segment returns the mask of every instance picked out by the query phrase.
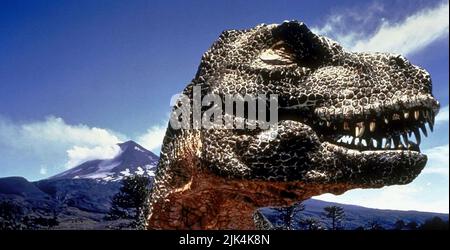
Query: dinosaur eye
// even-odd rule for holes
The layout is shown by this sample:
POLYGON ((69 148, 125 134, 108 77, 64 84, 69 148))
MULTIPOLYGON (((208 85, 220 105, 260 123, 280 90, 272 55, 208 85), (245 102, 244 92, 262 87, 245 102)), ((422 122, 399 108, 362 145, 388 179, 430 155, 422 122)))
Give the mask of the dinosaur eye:
POLYGON ((294 56, 291 50, 284 42, 285 41, 279 41, 270 48, 265 50, 261 53, 259 57, 264 63, 276 65, 285 65, 294 63, 294 56))

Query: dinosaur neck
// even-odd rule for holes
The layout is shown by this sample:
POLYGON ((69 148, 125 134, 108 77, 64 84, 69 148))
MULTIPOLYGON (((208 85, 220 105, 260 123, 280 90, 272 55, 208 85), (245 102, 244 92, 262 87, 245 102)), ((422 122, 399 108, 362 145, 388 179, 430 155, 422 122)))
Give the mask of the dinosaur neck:
POLYGON ((252 192, 253 187, 246 188, 243 180, 231 180, 209 172, 201 158, 201 145, 200 134, 188 131, 178 135, 164 145, 168 148, 163 148, 157 174, 150 198, 149 216, 147 222, 147 228, 153 229, 254 229, 254 223, 252 217, 256 208, 261 206, 264 199, 252 192))
POLYGON ((152 216, 150 218, 148 227, 152 229, 254 229, 254 224, 252 216, 256 208, 252 198, 244 194, 241 194, 228 185, 219 180, 218 178, 206 173, 196 173, 196 175, 188 185, 184 188, 171 193, 163 200, 156 202, 153 206, 152 216))

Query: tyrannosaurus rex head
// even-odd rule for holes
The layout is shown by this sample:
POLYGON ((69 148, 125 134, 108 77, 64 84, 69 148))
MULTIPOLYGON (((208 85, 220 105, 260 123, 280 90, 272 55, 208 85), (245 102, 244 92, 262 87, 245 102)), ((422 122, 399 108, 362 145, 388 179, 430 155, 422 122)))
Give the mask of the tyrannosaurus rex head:
MULTIPOLYGON (((424 70, 412 64, 402 56, 386 53, 357 53, 346 51, 336 42, 313 33, 302 23, 292 21, 276 25, 260 25, 252 29, 225 31, 203 57, 195 78, 184 92, 190 97, 194 86, 202 86, 201 97, 212 93, 221 96, 238 94, 255 96, 272 94, 278 96, 278 122, 269 129, 200 129, 199 155, 202 167, 223 178, 279 183, 328 184, 349 184, 338 192, 357 187, 380 187, 386 185, 410 183, 426 165, 427 158, 419 149, 421 133, 427 134, 426 123, 431 129, 440 104, 432 97, 430 75, 424 70)), ((162 150, 162 156, 171 150, 179 132, 169 128, 166 140, 162 150)), ((171 159, 162 157, 163 164, 170 165, 171 159)))

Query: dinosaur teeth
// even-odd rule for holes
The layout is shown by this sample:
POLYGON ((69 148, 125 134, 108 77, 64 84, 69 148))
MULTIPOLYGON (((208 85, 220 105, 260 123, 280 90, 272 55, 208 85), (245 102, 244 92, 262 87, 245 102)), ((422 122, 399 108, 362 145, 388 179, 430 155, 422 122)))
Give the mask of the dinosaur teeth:
POLYGON ((420 133, 418 129, 419 128, 415 128, 414 130, 413 128, 413 132, 415 136, 417 144, 420 144, 421 142, 421 138, 420 133))
POLYGON ((363 136, 365 130, 365 126, 363 122, 360 122, 356 124, 355 129, 355 137, 362 137, 362 134, 363 136))
POLYGON ((421 123, 419 126, 419 127, 423 134, 427 137, 428 136, 426 128, 424 123, 421 123))
POLYGON ((371 121, 369 126, 370 128, 370 132, 374 132, 376 128, 376 122, 372 121, 372 123, 371 121))
POLYGON ((404 119, 408 119, 409 117, 409 111, 405 111, 404 114, 404 119))
POLYGON ((430 125, 431 128, 434 124, 434 116, 431 111, 424 111, 424 115, 425 121, 429 123, 430 125))
MULTIPOLYGON (((338 137, 337 143, 345 147, 351 147, 355 148, 359 150, 374 150, 378 149, 391 150, 406 150, 404 149, 419 151, 420 139, 420 134, 417 128, 412 131, 410 136, 408 136, 408 132, 411 132, 406 130, 401 133, 395 134, 391 136, 386 137, 378 137, 380 136, 372 137, 359 137, 348 135, 343 135, 338 137), (411 137, 413 133, 416 137, 417 143, 411 141, 410 137, 411 137)), ((355 128, 360 132, 361 130, 359 122, 355 128)))
POLYGON ((330 127, 329 132, 334 127, 336 133, 340 133, 339 145, 349 148, 363 151, 366 150, 409 150, 420 151, 419 148, 423 136, 428 136, 428 130, 433 131, 435 114, 433 110, 422 109, 422 108, 403 110, 401 106, 394 111, 384 113, 368 113, 363 116, 358 116, 356 119, 344 114, 335 117, 341 120, 341 124, 333 122, 333 120, 323 120, 324 126, 330 127), (352 121, 357 120, 357 122, 352 121))
POLYGON ((415 110, 414 112, 414 116, 415 120, 419 120, 420 114, 418 110, 415 110))
POLYGON ((396 135, 394 135, 393 138, 394 148, 398 148, 398 145, 402 143, 400 143, 400 138, 398 134, 396 135))
POLYGON ((409 142, 407 132, 406 131, 401 134, 401 135, 404 143, 407 144, 408 144, 408 140, 409 142))
POLYGON ((429 112, 427 111, 422 111, 422 116, 426 119, 430 118, 429 117, 429 112))
POLYGON ((433 132, 434 122, 434 115, 430 115, 432 114, 430 112, 428 116, 426 119, 426 121, 427 121, 430 128, 430 131, 433 132))
POLYGON ((387 144, 388 148, 390 148, 392 143, 392 139, 391 138, 387 138, 385 142, 385 149, 387 144))
POLYGON ((382 146, 382 138, 378 138, 376 139, 377 147, 378 148, 380 149, 382 146))
POLYGON ((364 139, 361 139, 361 144, 366 147, 368 147, 369 146, 368 142, 364 139))

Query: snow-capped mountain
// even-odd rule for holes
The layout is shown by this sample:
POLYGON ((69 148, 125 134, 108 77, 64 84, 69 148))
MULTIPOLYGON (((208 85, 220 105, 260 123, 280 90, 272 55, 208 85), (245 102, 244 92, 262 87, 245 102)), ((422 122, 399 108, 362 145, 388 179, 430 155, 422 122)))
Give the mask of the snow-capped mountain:
MULTIPOLYGON (((100 159, 88 161, 68 170, 47 179, 31 182, 22 177, 12 177, 0 178, 0 205, 4 202, 11 202, 20 208, 20 216, 52 218, 56 217, 59 223, 54 229, 105 229, 117 222, 103 220, 110 208, 112 197, 117 193, 122 185, 121 181, 125 176, 138 174, 148 177, 151 185, 159 158, 154 154, 133 141, 118 144, 121 150, 113 159, 100 159)), ((120 219, 117 223, 124 223, 120 219)))
POLYGON ((121 150, 119 154, 113 158, 100 160, 100 159, 88 161, 61 173, 51 177, 49 179, 53 180, 60 179, 96 179, 106 181, 118 181, 127 176, 136 174, 151 177, 153 178, 159 158, 153 153, 133 141, 128 141, 123 143, 118 144, 121 150))

